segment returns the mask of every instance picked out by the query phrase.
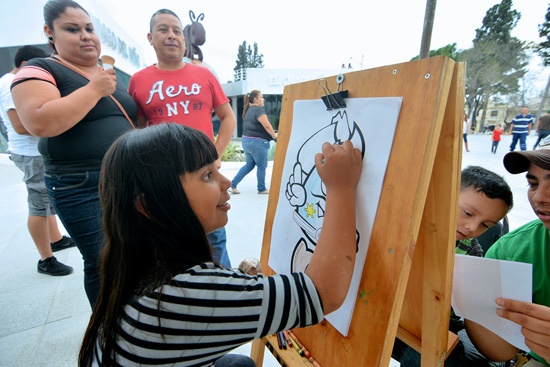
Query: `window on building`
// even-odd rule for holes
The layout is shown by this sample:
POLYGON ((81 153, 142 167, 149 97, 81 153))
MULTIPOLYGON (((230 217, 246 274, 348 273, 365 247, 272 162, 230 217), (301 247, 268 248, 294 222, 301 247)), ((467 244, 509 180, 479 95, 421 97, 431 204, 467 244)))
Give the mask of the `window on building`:
POLYGON ((492 110, 490 114, 491 117, 497 117, 498 115, 498 111, 496 110, 492 110))

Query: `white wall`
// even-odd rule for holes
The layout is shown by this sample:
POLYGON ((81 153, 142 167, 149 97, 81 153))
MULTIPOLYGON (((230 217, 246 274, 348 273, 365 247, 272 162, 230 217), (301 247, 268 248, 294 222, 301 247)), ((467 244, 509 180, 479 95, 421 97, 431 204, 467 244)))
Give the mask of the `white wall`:
MULTIPOLYGON (((2 0, 0 6, 0 13, 2 17, 0 24, 0 47, 6 47, 41 44, 47 43, 47 39, 43 31, 44 22, 43 17, 43 7, 46 2, 45 0, 20 0, 16 1, 2 0)), ((79 4, 83 6, 91 16, 95 28, 100 38, 102 47, 102 54, 107 54, 114 57, 116 67, 130 75, 146 66, 142 47, 113 20, 102 6, 93 0, 78 0, 79 4)))

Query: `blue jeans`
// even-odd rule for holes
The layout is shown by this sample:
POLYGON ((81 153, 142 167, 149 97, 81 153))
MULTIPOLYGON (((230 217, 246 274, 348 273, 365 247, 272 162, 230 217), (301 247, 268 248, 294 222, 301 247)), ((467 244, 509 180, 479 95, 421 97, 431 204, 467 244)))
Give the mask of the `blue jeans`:
POLYGON ((523 151, 527 150, 526 149, 526 141, 527 133, 513 133, 512 142, 510 146, 510 151, 514 151, 517 143, 519 139, 520 145, 520 149, 523 151))
POLYGON ((497 149, 500 141, 492 141, 492 145, 491 152, 495 154, 496 154, 497 149))
POLYGON ((228 268, 231 268, 231 263, 228 254, 226 246, 226 233, 225 226, 207 235, 207 237, 211 245, 212 251, 212 256, 214 261, 228 268))
POLYGON ((44 180, 52 203, 61 221, 82 255, 84 263, 84 288, 90 304, 93 308, 100 289, 99 258, 104 245, 104 235, 102 225, 102 212, 98 192, 99 179, 100 171, 94 171, 57 174, 46 171, 44 175, 44 180))
POLYGON ((543 140, 546 136, 550 135, 550 130, 546 130, 540 129, 538 134, 538 138, 533 148, 534 151, 538 145, 542 139, 543 140))
POLYGON ((231 182, 231 187, 236 188, 243 178, 257 166, 257 188, 258 192, 266 191, 265 180, 266 170, 268 161, 267 159, 269 147, 269 140, 243 137, 242 140, 243 148, 245 153, 246 163, 238 172, 231 182))

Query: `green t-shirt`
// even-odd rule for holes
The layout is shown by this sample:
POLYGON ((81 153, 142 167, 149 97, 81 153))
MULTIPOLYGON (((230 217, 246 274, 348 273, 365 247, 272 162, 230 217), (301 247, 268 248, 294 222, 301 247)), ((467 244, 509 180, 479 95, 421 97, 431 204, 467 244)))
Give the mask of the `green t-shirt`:
MULTIPOLYGON (((537 219, 507 234, 498 240, 495 244, 490 247, 485 256, 487 258, 513 261, 533 264, 533 303, 550 307, 550 231, 547 230, 541 221, 537 219)), ((536 356, 536 354, 530 353, 540 361, 545 361, 540 357, 536 356)), ((550 363, 546 362, 547 367, 550 363)))

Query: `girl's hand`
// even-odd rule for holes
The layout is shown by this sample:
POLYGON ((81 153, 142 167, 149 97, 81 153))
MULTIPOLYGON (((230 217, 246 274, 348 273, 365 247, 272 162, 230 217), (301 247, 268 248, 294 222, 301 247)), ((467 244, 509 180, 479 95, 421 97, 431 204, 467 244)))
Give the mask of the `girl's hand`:
POLYGON ((345 141, 341 146, 337 144, 332 145, 327 142, 322 145, 322 153, 315 154, 315 162, 318 173, 328 191, 332 189, 343 189, 350 188, 355 189, 360 176, 362 159, 360 149, 354 148, 351 141, 345 141))
POLYGON ((116 75, 115 70, 111 69, 107 69, 109 70, 100 71, 90 79, 89 85, 101 98, 106 97, 114 93, 116 89, 116 75))

